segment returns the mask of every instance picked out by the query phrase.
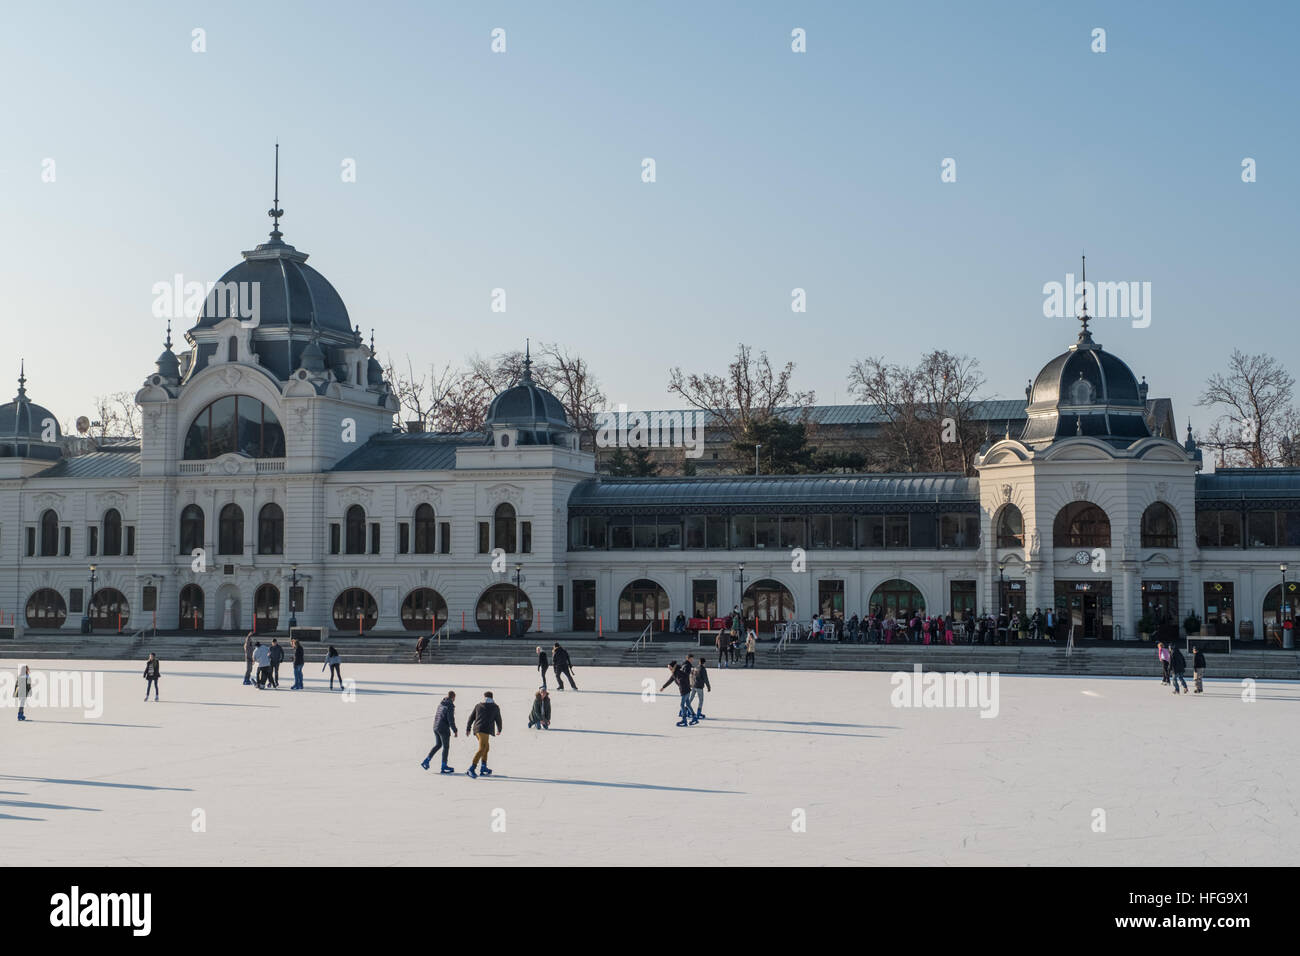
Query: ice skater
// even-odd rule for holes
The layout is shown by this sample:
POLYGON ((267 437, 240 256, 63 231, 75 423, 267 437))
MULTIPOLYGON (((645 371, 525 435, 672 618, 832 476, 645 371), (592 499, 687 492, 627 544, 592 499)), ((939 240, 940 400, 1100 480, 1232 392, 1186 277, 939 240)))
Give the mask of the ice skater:
POLYGON ((335 676, 339 681, 340 689, 343 689, 343 683, 341 675, 341 657, 335 647, 331 645, 328 649, 327 655, 322 670, 328 665, 330 672, 330 689, 333 690, 335 676))
POLYGON ((730 645, 730 636, 726 630, 719 630, 715 639, 715 646, 718 652, 719 666, 724 669, 727 667, 728 650, 730 645))
POLYGON ((245 685, 252 685, 251 675, 254 662, 253 654, 255 645, 252 630, 246 636, 243 646, 246 668, 243 683, 245 685))
POLYGON ((535 725, 540 729, 549 729, 551 714, 551 703, 548 693, 544 690, 539 690, 535 695, 529 715, 528 729, 532 729, 535 725))
POLYGON ((270 655, 269 648, 256 641, 253 654, 257 669, 256 685, 259 690, 264 689, 270 678, 270 655))
POLYGON ((691 695, 690 672, 685 663, 679 665, 675 660, 667 665, 670 671, 670 677, 660 689, 661 691, 665 689, 671 684, 676 683, 681 697, 679 712, 680 719, 676 726, 681 727, 688 726, 688 722, 698 724, 698 720, 690 708, 689 700, 691 695))
POLYGON ((546 675, 548 667, 548 658, 546 653, 539 645, 535 649, 538 656, 537 661, 537 667, 540 671, 542 680, 541 689, 547 690, 546 675))
POLYGON ((480 773, 485 776, 491 775, 492 771, 488 768, 487 761, 491 737, 503 732, 502 716, 499 707, 495 702, 491 691, 485 691, 483 700, 475 706, 467 722, 467 732, 473 733, 477 740, 477 747, 470 767, 466 774, 476 779, 475 768, 481 763, 480 773))
POLYGON ((278 643, 278 639, 273 638, 269 649, 270 678, 272 686, 278 690, 278 671, 284 657, 284 650, 278 643))
POLYGON ((158 700, 158 684, 160 676, 160 664, 155 653, 151 652, 144 668, 144 677, 146 680, 146 691, 144 699, 147 702, 149 698, 150 685, 153 689, 155 702, 158 700))
POLYGON ((578 690, 572 674, 570 657, 567 651, 556 642, 552 649, 552 670, 560 690, 564 690, 563 676, 567 676, 569 680, 571 689, 578 690))
POLYGON ((293 660, 294 682, 290 689, 303 689, 303 671, 305 656, 305 652, 302 642, 295 638, 291 638, 291 642, 293 649, 293 660))
POLYGON ((415 662, 422 663, 424 653, 427 647, 428 641, 428 635, 421 635, 417 640, 415 647, 415 662))
POLYGON ((691 685, 692 689, 691 702, 697 719, 702 719, 706 717, 703 711, 705 691, 711 690, 705 661, 702 657, 696 669, 691 673, 691 685))
POLYGON ((1195 645, 1192 649, 1193 655, 1193 662, 1195 693, 1199 694, 1203 692, 1203 677, 1206 666, 1206 660, 1204 654, 1195 645))
POLYGON ((449 690, 446 697, 440 702, 435 712, 433 727, 435 738, 435 744, 421 764, 424 769, 428 771, 431 760, 441 750, 442 754, 441 773, 454 773, 454 768, 449 766, 447 762, 449 754, 451 736, 458 736, 454 713, 456 692, 449 690))
POLYGON ((1157 647, 1157 657, 1161 661, 1163 674, 1161 683, 1166 684, 1170 683, 1170 655, 1169 648, 1162 642, 1158 642, 1157 647))
POLYGON ((750 629, 746 638, 746 654, 745 667, 750 668, 755 666, 755 651, 757 639, 755 631, 750 629))
POLYGON ((30 667, 23 664, 16 678, 13 695, 18 701, 18 712, 17 717, 18 721, 25 721, 29 719, 25 716, 25 705, 31 691, 30 667))
POLYGON ((1183 691, 1188 691, 1188 685, 1184 678, 1185 668, 1185 659, 1177 646, 1173 644, 1171 653, 1170 668, 1174 695, 1179 694, 1179 682, 1181 682, 1183 691))

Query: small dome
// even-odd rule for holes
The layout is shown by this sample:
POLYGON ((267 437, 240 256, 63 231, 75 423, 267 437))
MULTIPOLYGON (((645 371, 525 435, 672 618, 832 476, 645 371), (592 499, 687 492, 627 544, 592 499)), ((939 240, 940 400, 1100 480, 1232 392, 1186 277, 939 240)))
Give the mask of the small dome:
POLYGON ((384 373, 382 366, 372 355, 367 364, 367 381, 370 386, 377 386, 382 385, 384 373))
POLYGON ((325 371, 326 366, 324 352, 314 338, 304 349, 301 356, 300 367, 312 372, 320 373, 325 371))
POLYGON ((168 348, 159 356, 156 362, 157 372, 165 378, 179 379, 180 375, 180 362, 177 356, 168 348))
POLYGON ((531 373, 531 360, 525 359, 524 370, 518 383, 497 395, 490 404, 484 427, 490 430, 495 426, 508 426, 521 430, 520 444, 553 444, 556 433, 567 433, 571 431, 564 406, 557 397, 534 382, 531 373))
POLYGON ((62 455, 59 442, 62 437, 57 418, 51 411, 30 401, 26 394, 25 377, 20 373, 18 393, 12 401, 0 406, 0 456, 57 459, 62 455), (47 434, 52 436, 53 441, 44 441, 47 434))

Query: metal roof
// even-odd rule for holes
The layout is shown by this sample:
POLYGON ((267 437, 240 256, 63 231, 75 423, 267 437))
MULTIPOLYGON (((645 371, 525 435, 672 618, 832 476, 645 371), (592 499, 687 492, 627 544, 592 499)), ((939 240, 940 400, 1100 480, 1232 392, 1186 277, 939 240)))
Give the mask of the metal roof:
POLYGON ((334 466, 333 471, 371 471, 408 470, 414 471, 454 469, 457 448, 482 446, 486 438, 483 433, 469 432, 452 435, 437 433, 397 433, 375 436, 334 466))
POLYGON ((578 514, 674 512, 678 513, 728 513, 746 510, 795 512, 799 511, 898 510, 932 510, 941 505, 966 510, 979 504, 979 479, 946 474, 897 474, 773 476, 710 476, 689 478, 589 479, 576 486, 569 499, 570 512, 578 514))
POLYGON ((133 446, 130 451, 101 451, 64 459, 50 468, 35 474, 35 478, 115 479, 139 477, 140 468, 140 456, 138 446, 133 446))
POLYGON ((1195 494, 1198 505, 1203 502, 1217 502, 1221 503, 1286 499, 1300 499, 1300 468, 1225 468, 1210 474, 1196 475, 1195 494))
MULTIPOLYGON (((813 424, 830 426, 843 425, 882 424, 888 420, 881 406, 872 404, 812 405, 808 410, 808 420, 813 424)), ((994 399, 976 403, 971 410, 970 419, 977 421, 1023 420, 1026 416, 1024 399, 994 399)), ((788 420, 798 420, 803 410, 799 407, 783 407, 776 410, 776 414, 788 420)), ((654 410, 644 413, 649 415, 690 414, 691 409, 674 409, 654 410)), ((696 411, 706 427, 712 423, 714 416, 711 412, 696 411)))

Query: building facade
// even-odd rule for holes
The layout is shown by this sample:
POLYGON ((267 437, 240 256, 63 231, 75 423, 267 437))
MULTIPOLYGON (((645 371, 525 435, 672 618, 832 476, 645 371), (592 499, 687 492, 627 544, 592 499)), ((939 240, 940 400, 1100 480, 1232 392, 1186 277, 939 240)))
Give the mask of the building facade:
POLYGON ((1076 342, 1040 370, 1004 437, 980 450, 977 475, 842 475, 617 479, 597 477, 595 455, 582 449, 560 402, 533 381, 527 365, 520 381, 497 397, 482 431, 455 435, 400 432, 392 389, 337 292, 276 227, 269 241, 248 252, 221 282, 257 284, 261 306, 254 320, 242 314, 235 299, 210 298, 177 355, 170 337, 135 398, 142 411, 142 439, 74 455, 53 414, 33 401, 21 376, 16 399, 0 408, 0 603, 21 630, 75 632, 86 616, 95 630, 274 631, 295 623, 340 632, 587 630, 636 632, 677 615, 712 617, 742 603, 763 629, 814 614, 1055 608, 1080 639, 1135 640, 1143 623, 1168 636, 1190 611, 1205 619, 1205 634, 1281 642, 1279 625, 1298 593, 1283 568, 1300 557, 1300 471, 1240 469, 1200 475, 1200 451, 1172 438, 1172 409, 1154 430, 1145 382, 1093 340, 1085 318, 1076 342))

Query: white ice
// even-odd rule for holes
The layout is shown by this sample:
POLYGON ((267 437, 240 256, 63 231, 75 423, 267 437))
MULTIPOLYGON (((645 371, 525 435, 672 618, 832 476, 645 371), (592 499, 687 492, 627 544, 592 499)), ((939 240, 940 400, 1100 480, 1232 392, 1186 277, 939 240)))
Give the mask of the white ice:
POLYGON ((666 669, 579 669, 580 692, 555 692, 550 732, 524 729, 537 675, 530 667, 346 665, 343 673, 357 682, 354 701, 327 690, 316 665, 307 666, 308 689, 290 692, 291 667, 282 665, 280 691, 242 686, 242 665, 163 662, 162 702, 143 702, 142 662, 49 662, 59 668, 103 671, 107 703, 98 720, 72 710, 30 709, 31 722, 19 724, 13 706, 0 708, 0 841, 7 859, 29 865, 645 864, 671 866, 710 864, 1293 864, 1300 846, 1298 738, 1294 731, 1300 687, 1290 682, 1259 683, 1254 703, 1243 701, 1241 681, 1208 681, 1203 696, 1175 697, 1156 680, 1001 676, 998 717, 982 719, 974 709, 905 709, 892 706, 889 673, 712 670, 705 722, 685 730, 675 727, 678 698, 671 690, 644 702, 643 680, 663 684, 666 669), (492 779, 464 776, 472 748, 463 723, 484 689, 493 689, 505 715, 505 733, 492 741, 492 779), (433 709, 447 688, 457 690, 461 737, 452 741, 454 776, 423 771, 433 709), (796 810, 806 814, 806 831, 795 832, 796 810))

